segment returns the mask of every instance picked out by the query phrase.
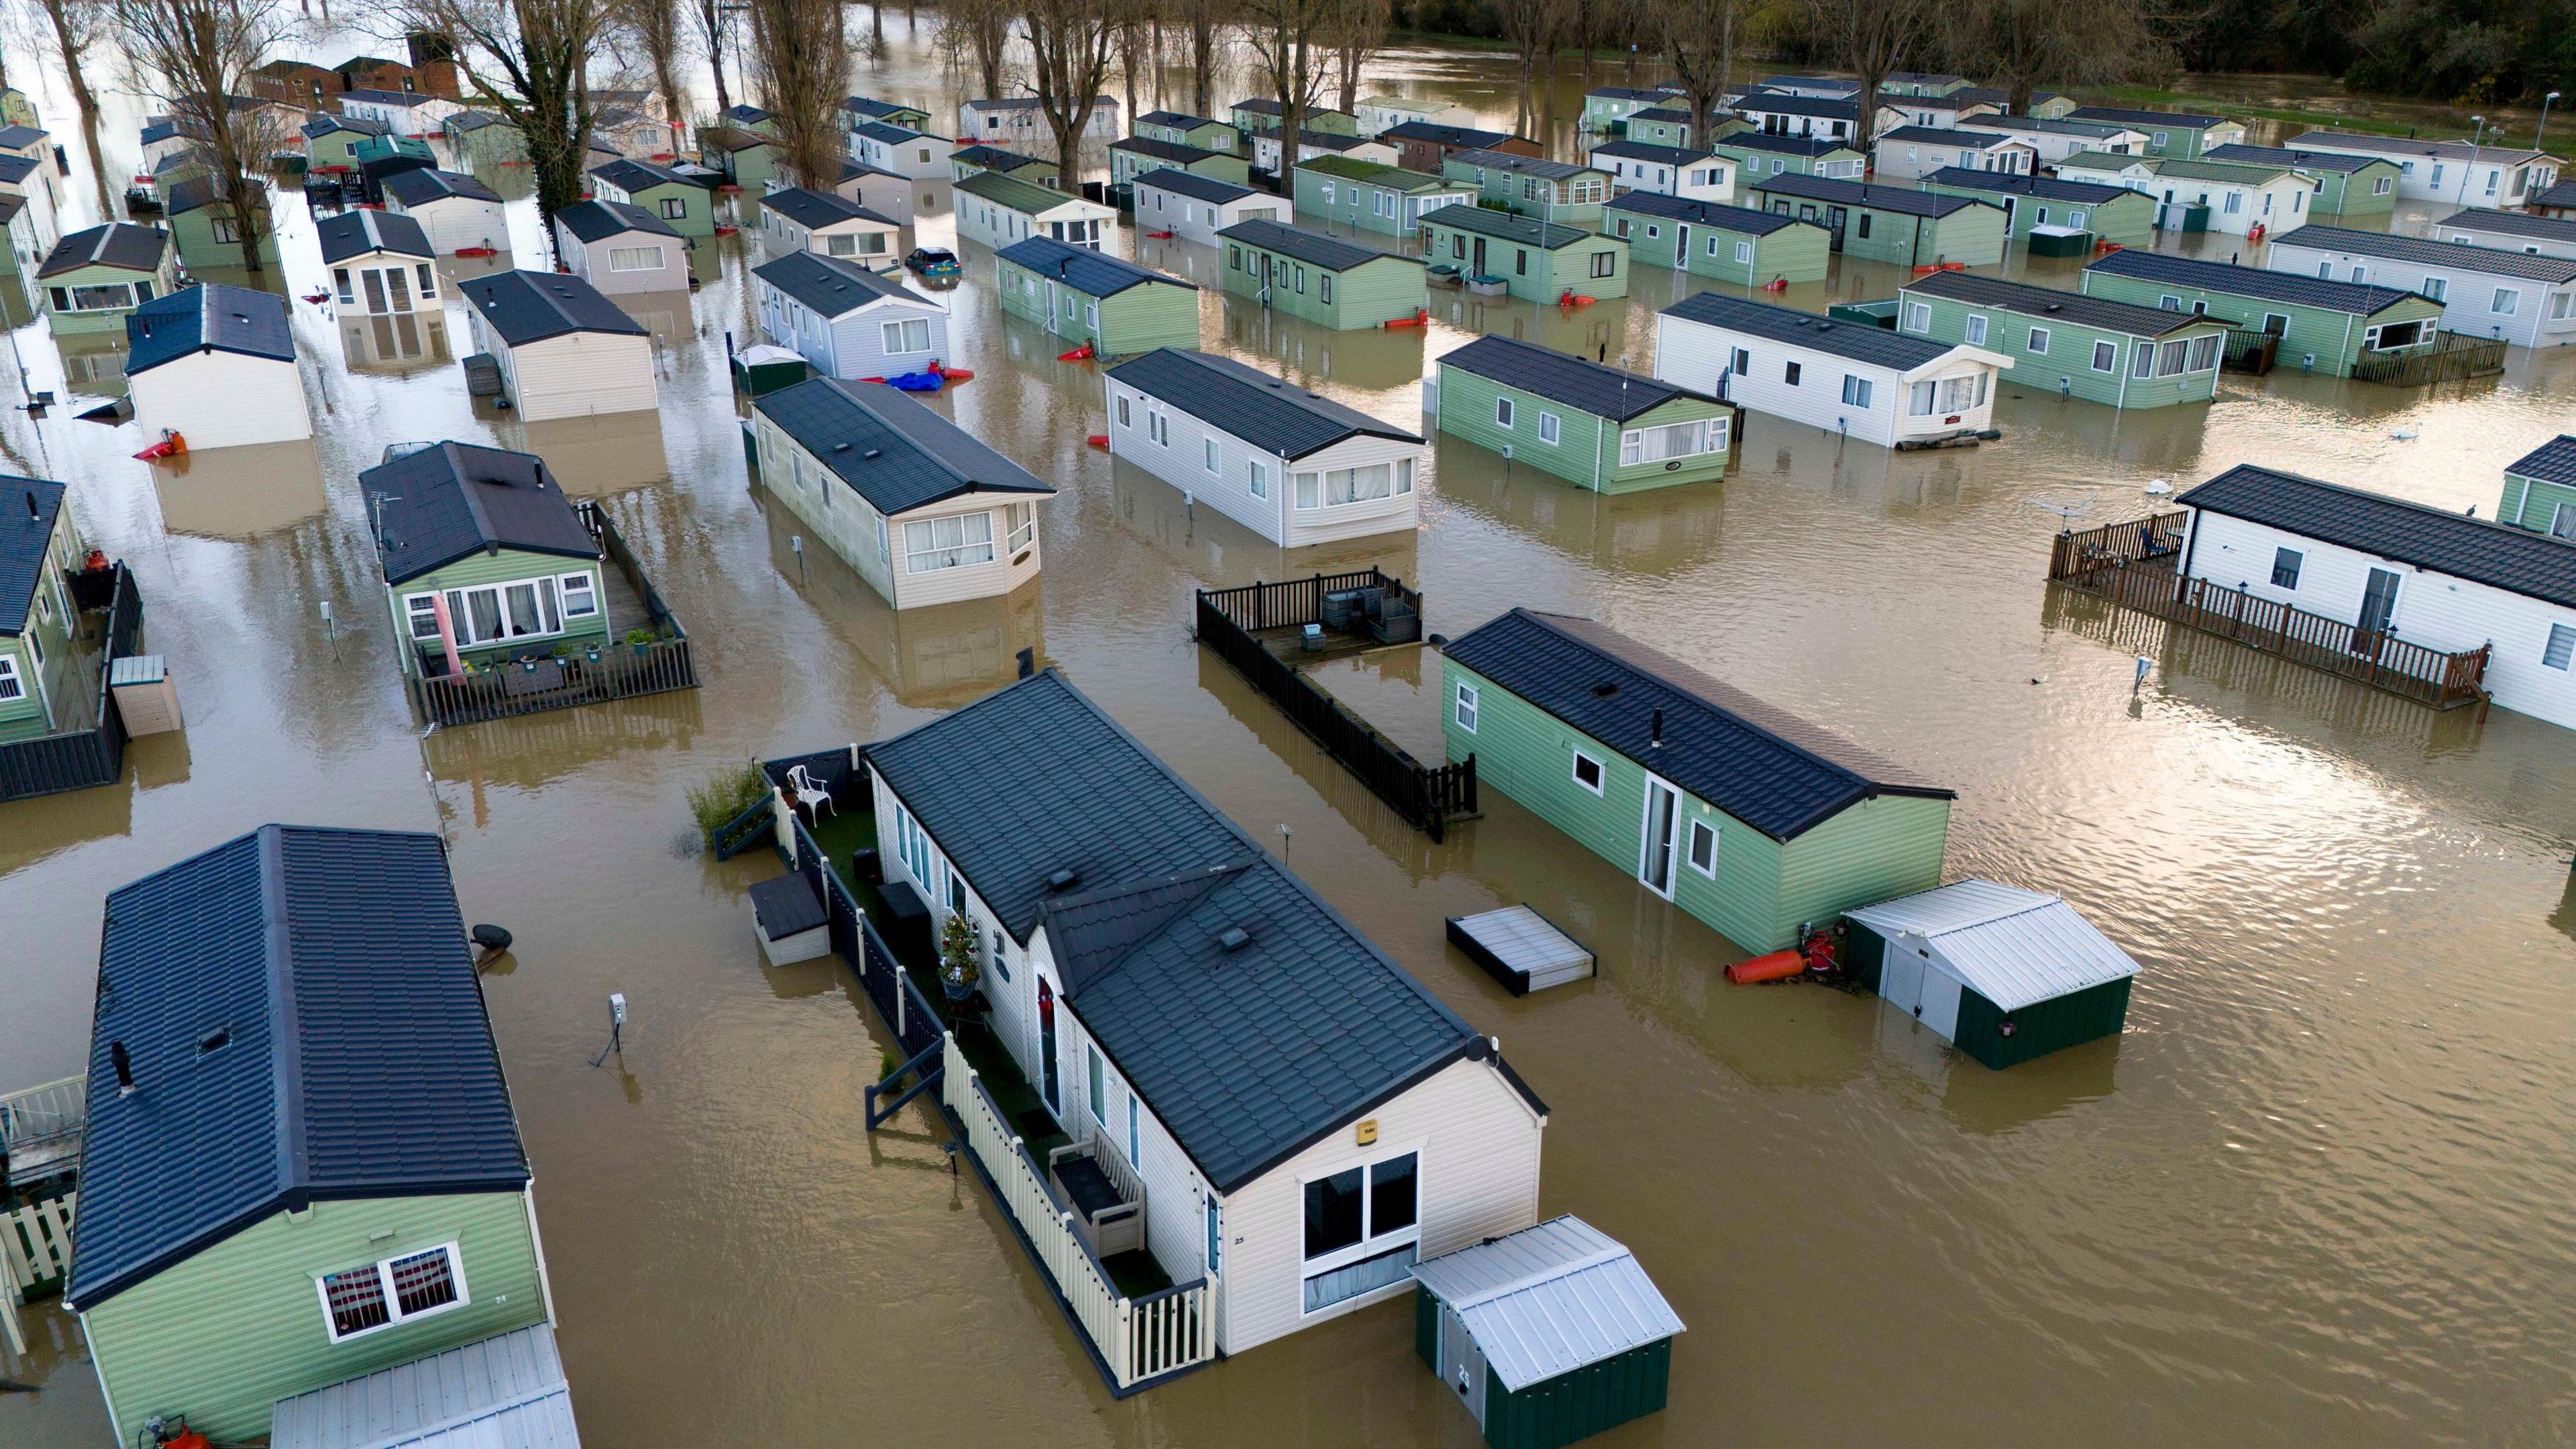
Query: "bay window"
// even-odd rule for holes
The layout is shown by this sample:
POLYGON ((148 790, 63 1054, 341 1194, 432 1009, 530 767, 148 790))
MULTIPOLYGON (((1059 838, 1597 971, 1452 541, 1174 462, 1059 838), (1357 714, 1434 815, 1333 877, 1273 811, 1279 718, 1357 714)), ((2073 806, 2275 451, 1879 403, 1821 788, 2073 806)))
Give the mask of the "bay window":
POLYGON ((905 523, 904 531, 907 551, 907 573, 919 574, 993 562, 995 555, 991 513, 981 512, 905 523))
MULTIPOLYGON (((598 612, 593 577, 582 574, 455 588, 444 591, 449 625, 459 648, 494 646, 563 633, 567 605, 574 607, 573 618, 590 617, 598 612), (577 581, 578 593, 569 592, 577 581)), ((406 616, 413 639, 426 642, 438 638, 435 613, 430 594, 418 594, 405 599, 406 616)))
POLYGON ((1419 1245, 1418 1153, 1409 1152, 1305 1182, 1303 1197, 1304 1311, 1311 1313, 1408 1279, 1419 1245))
POLYGON ((1012 503, 1005 507, 1006 550, 1015 555, 1034 541, 1034 503, 1012 503))

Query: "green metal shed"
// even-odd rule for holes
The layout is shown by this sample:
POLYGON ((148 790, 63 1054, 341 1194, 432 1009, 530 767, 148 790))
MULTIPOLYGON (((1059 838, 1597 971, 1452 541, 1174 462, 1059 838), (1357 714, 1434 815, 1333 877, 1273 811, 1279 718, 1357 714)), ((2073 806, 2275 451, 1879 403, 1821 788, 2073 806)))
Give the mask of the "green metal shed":
POLYGON ((2058 896, 1972 879, 1844 913, 1851 926, 1844 945, 1845 964, 1863 984, 1986 1066, 1998 1069, 2122 1031, 2137 964, 2058 896))

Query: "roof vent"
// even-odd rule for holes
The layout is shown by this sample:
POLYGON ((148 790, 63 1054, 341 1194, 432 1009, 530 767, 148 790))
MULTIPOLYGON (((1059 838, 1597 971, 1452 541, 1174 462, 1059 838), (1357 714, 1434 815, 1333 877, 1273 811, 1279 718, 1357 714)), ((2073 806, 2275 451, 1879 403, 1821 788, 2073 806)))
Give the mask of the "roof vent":
POLYGON ((210 1054, 229 1044, 231 1037, 229 1026, 219 1027, 199 1038, 196 1044, 198 1055, 202 1057, 210 1054))
POLYGON ((831 451, 837 454, 846 452, 851 449, 852 444, 846 441, 842 441, 833 445, 831 451))
POLYGON ((882 456, 882 449, 870 448, 861 453, 862 459, 873 460, 882 456))
POLYGON ((2062 309, 2062 303, 2051 302, 2046 305, 2044 309, 2047 313, 2056 313, 2062 309))
POLYGON ((42 516, 35 493, 31 490, 27 490, 24 495, 28 518, 30 522, 41 522, 42 516))
POLYGON ((1660 750, 1664 745, 1663 735, 1663 710, 1658 706, 1650 712, 1650 747, 1660 750))
POLYGON ((1608 699, 1615 696, 1619 691, 1620 686, 1615 682, 1605 681, 1591 686, 1589 693, 1596 699, 1608 699))
POLYGON ((120 1096, 129 1096, 138 1090, 133 1071, 130 1054, 122 1040, 111 1041, 111 1063, 118 1085, 120 1096))
POLYGON ((1239 952, 1250 945, 1252 939, 1249 933, 1241 927, 1229 927, 1215 936, 1215 943, 1220 950, 1229 954, 1239 952))
POLYGON ((1061 868, 1049 874, 1044 881, 1048 890, 1058 892, 1066 890, 1077 884, 1080 878, 1078 872, 1071 868, 1061 868))

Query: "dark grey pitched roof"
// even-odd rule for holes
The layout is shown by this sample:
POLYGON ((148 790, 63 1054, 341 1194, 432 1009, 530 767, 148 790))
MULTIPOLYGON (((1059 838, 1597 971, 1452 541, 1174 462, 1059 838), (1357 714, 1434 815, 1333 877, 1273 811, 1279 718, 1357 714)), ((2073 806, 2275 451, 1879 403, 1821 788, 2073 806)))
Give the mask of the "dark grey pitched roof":
POLYGON ((1860 181, 1792 173, 1764 176, 1751 184, 1752 189, 1774 194, 1933 219, 1943 219, 1973 207, 1989 205, 1972 199, 1860 181))
POLYGON ((1156 110, 1136 117, 1135 124, 1174 127, 1187 130, 1218 123, 1210 119, 1170 110, 1156 110))
POLYGON ((469 174, 423 167, 383 178, 379 185, 384 192, 408 208, 452 197, 499 203, 502 199, 484 183, 469 174))
POLYGON ((2526 212, 2488 209, 2466 209, 2440 219, 2435 226, 2465 229, 2536 240, 2576 244, 2576 219, 2546 217, 2526 212))
POLYGON ((1687 106, 1664 106, 1635 113, 1629 118, 1631 123, 1646 122, 1665 124, 1696 125, 1695 117, 1687 106))
POLYGON ((2342 312, 2368 317, 2408 300, 2423 300, 2404 290, 2200 260, 2131 248, 2107 254, 2087 266, 2087 271, 2342 312))
POLYGON ((850 128, 853 134, 890 144, 903 144, 922 139, 943 139, 929 137, 926 133, 880 121, 868 121, 850 128))
POLYGON ((1733 108, 1739 113, 1796 115, 1822 119, 1838 119, 1857 122, 1858 98, 1824 98, 1758 91, 1746 95, 1733 108))
POLYGON ((1619 86, 1602 86, 1585 91, 1586 97, 1627 100, 1653 100, 1658 101, 1668 98, 1670 93, 1659 90, 1619 86))
POLYGON ((1425 213, 1420 220, 1507 241, 1537 245, 1551 251, 1586 242, 1616 239, 1564 222, 1543 223, 1537 219, 1464 203, 1453 203, 1425 213))
POLYGON ((1822 351, 1865 363, 1907 371, 1930 363, 1951 352, 1957 344, 1940 343, 1863 324, 1841 322, 1814 314, 1715 292, 1701 292, 1663 310, 1665 315, 1822 351))
POLYGON ((166 253, 170 235, 166 230, 117 221, 64 236, 37 270, 40 279, 95 264, 148 272, 158 269, 166 253))
POLYGON ((557 213, 556 220, 582 242, 593 243, 622 233, 637 232, 676 238, 680 234, 662 219, 640 206, 594 199, 576 204, 557 213))
POLYGON ((1169 402, 1175 407, 1267 452, 1295 461, 1353 436, 1371 436, 1420 444, 1422 437, 1229 358, 1169 348, 1146 353, 1109 370, 1109 377, 1169 402))
POLYGON ((1814 224, 1783 214, 1643 191, 1629 191, 1606 204, 1612 210, 1693 222, 1740 234, 1761 236, 1794 226, 1814 224))
POLYGON ((1010 929, 1025 936, 1042 920, 1065 975, 1066 1004, 1219 1192, 1230 1192, 1444 1066, 1490 1056, 1488 1043, 1052 668, 909 733, 868 747, 866 757, 1010 929), (1078 872, 1079 885, 1050 901, 1044 878, 1061 868, 1078 872), (1216 939, 1230 928, 1245 931, 1250 942, 1229 952, 1216 939))
POLYGON ((748 103, 741 103, 733 106, 725 112, 727 118, 747 126, 755 125, 770 118, 771 114, 764 109, 748 103))
POLYGON ((2180 311, 2118 302, 2054 288, 1959 272, 1935 272, 1906 281, 1901 290, 1959 301, 1974 306, 1993 307, 2040 320, 2059 318, 2074 324, 2136 336, 2157 337, 2195 327, 2223 327, 2221 320, 2180 311))
POLYGON ((2576 608, 2576 545, 2499 523, 2255 465, 2239 465, 2182 494, 2176 502, 2486 585, 2567 608, 2576 608))
POLYGON ((891 219, 833 192, 788 187, 761 197, 761 204, 800 226, 812 230, 852 221, 859 221, 894 229, 898 224, 891 219))
POLYGON ((952 152, 952 160, 991 170, 1008 171, 1031 165, 1052 164, 1036 158, 1002 148, 980 144, 959 148, 952 152))
POLYGON ((583 278, 568 273, 540 273, 516 270, 465 280, 459 287, 508 346, 521 346, 576 332, 645 336, 646 330, 583 278))
POLYGON ((1183 168, 1192 163, 1227 154, 1155 138, 1129 136, 1113 142, 1109 149, 1113 151, 1123 151, 1171 163, 1183 168))
POLYGON ((1635 159, 1684 168, 1710 158, 1713 153, 1706 150, 1667 146, 1635 141, 1620 140, 1601 144, 1593 148, 1590 154, 1595 157, 1607 156, 1626 159, 1635 159))
POLYGON ((272 293, 216 283, 202 283, 140 305, 125 318, 130 353, 124 369, 130 376, 202 350, 293 362, 296 356, 287 299, 272 293))
POLYGON ((0 475, 0 635, 16 635, 23 630, 46 565, 46 550, 67 493, 66 485, 56 481, 0 475))
POLYGON ((416 108, 436 98, 425 94, 370 88, 354 87, 342 94, 343 101, 354 100, 365 103, 387 104, 404 109, 416 108))
POLYGON ((190 214, 211 204, 215 199, 210 181, 202 177, 173 183, 168 189, 164 205, 165 217, 174 217, 190 214))
POLYGON ((2576 208, 2576 178, 2555 183, 2545 190, 2530 198, 2529 204, 2535 207, 2557 209, 2576 208))
POLYGON ((42 129, 30 126, 11 124, 0 126, 0 148, 17 149, 37 144, 47 139, 49 133, 42 129))
POLYGON ((0 183, 16 184, 22 182, 40 168, 40 163, 32 159, 12 154, 0 154, 0 183))
POLYGON ((854 95, 846 98, 843 104, 844 108, 853 114, 880 118, 904 112, 921 112, 924 108, 905 106, 868 97, 854 95))
POLYGON ((2238 143, 2231 143, 2203 152, 2203 159, 2221 162, 2271 165, 2352 174, 2374 164, 2395 166, 2384 158, 2238 143))
POLYGON ((1938 169, 1925 179, 1925 183, 1993 193, 2007 193, 2097 207, 2134 194, 2145 200, 2145 195, 2126 188, 2040 176, 1993 172, 1954 166, 1938 169))
POLYGON ((1380 133, 1379 140, 1414 140, 1434 143, 1449 147, 1477 149, 1494 147, 1517 138, 1510 133, 1421 121, 1410 121, 1393 126, 1380 133))
POLYGON ((330 265, 374 251, 431 259, 436 254, 419 223, 411 216, 366 208, 355 208, 321 220, 317 226, 324 261, 330 265))
POLYGON ((1216 204, 1223 204, 1256 194, 1250 188, 1196 173, 1165 167, 1140 174, 1135 180, 1134 185, 1165 191, 1216 204))
POLYGON ((1940 144, 1983 150, 2015 143, 2015 138, 2003 133, 1971 129, 1945 128, 1908 124, 1880 133, 1876 140, 1882 144, 1888 141, 1940 144))
POLYGON ((1436 359, 1439 365, 1455 367, 1527 393, 1557 401, 1582 412, 1624 423, 1678 398, 1716 399, 1669 383, 1496 334, 1487 334, 1436 359))
POLYGON ((1774 839, 1789 841, 1854 805, 1881 795, 1956 798, 1952 791, 1591 620, 1515 609, 1446 644, 1446 656, 1774 839), (1663 746, 1653 745, 1653 720, 1661 710, 1663 746))
POLYGON ((1069 246, 1052 238, 1032 236, 996 252, 996 257, 1055 280, 1087 295, 1102 297, 1114 295, 1138 285, 1154 283, 1197 289, 1196 284, 1097 251, 1069 246))
POLYGON ((892 387, 815 378, 762 396, 753 406, 882 514, 892 516, 972 491, 1052 495, 1056 489, 934 411, 892 387))
POLYGON ((520 1191, 530 1177, 441 842, 435 835, 270 825, 113 891, 106 900, 91 1051, 79 1229, 67 1300, 83 1311, 281 1210, 329 1199, 520 1191), (116 1043, 128 1052, 137 1091, 121 1095, 111 1061, 116 1043))
POLYGON ((1279 253, 1327 270, 1345 271, 1374 262, 1386 262, 1417 267, 1424 265, 1420 259, 1362 246, 1332 236, 1266 218, 1252 218, 1232 225, 1217 233, 1222 238, 1279 253))
POLYGON ((672 185, 692 186, 705 190, 699 183, 669 168, 648 162, 630 159, 619 159, 591 168, 589 174, 631 195, 659 186, 672 185))
POLYGON ((496 126, 514 130, 520 129, 505 116, 489 111, 468 109, 455 114, 448 118, 445 124, 450 133, 464 132, 469 133, 496 126))
POLYGON ((2576 435, 2561 434, 2506 467, 2506 474, 2576 487, 2576 435))
POLYGON ((601 551, 542 459, 533 454, 447 441, 379 465, 360 474, 361 494, 372 502, 380 496, 378 551, 386 583, 399 585, 476 553, 498 548, 575 558, 597 558, 601 551))
POLYGON ((2134 127, 2200 130, 2224 124, 2228 118, 2199 114, 2093 106, 2082 106, 2068 113, 2073 119, 2111 122, 2134 127))
POLYGON ((844 259, 802 250, 785 254, 754 269, 754 275, 826 318, 837 317, 852 310, 886 298, 897 298, 936 307, 935 303, 910 291, 899 279, 878 274, 844 259))
POLYGON ((1711 138, 1710 145, 1722 149, 1729 148, 1814 159, 1839 150, 1859 153, 1848 141, 1802 136, 1773 135, 1756 132, 1744 132, 1711 138))
POLYGON ((2302 247, 2429 266, 2450 267, 2502 277, 2561 285, 2576 280, 2576 259, 2527 253, 2508 249, 2310 223, 2270 239, 2273 247, 2302 247))

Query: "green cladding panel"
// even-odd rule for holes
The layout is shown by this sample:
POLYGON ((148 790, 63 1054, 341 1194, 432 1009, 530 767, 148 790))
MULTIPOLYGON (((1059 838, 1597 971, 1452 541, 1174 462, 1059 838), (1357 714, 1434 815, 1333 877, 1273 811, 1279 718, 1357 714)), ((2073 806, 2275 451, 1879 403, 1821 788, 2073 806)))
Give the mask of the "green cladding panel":
POLYGON ((2011 383, 2119 408, 2142 409, 2213 400, 2226 327, 2207 320, 2154 338, 2080 324, 2062 314, 1973 305, 1960 300, 1905 291, 1902 300, 1928 311, 1928 326, 1908 331, 1950 345, 1974 345, 2010 358, 2003 377, 2011 383), (2143 378, 2134 375, 2132 361, 2135 347, 2182 341, 2188 350, 2206 337, 2211 359, 2208 368, 2143 378), (1968 342, 1971 323, 1982 319, 1984 331, 1977 342, 1968 342))
POLYGON ((1662 1410, 1667 1404, 1670 1380, 1671 1340, 1667 1337, 1513 1392, 1506 1391, 1498 1374, 1487 1369, 1485 1439, 1497 1449, 1558 1449, 1627 1422, 1662 1410))
POLYGON ((1431 1293, 1417 1285, 1414 1296, 1414 1343, 1418 1358, 1435 1374, 1441 1371, 1438 1361, 1439 1303, 1431 1293))
POLYGON ((1801 222, 1760 235, 1732 230, 1719 224, 1612 211, 1608 215, 1608 231, 1628 242, 1633 264, 1681 268, 1694 275, 1741 286, 1760 286, 1779 279, 1793 284, 1825 280, 1830 269, 1830 239, 1823 227, 1801 222))
POLYGON ((2576 486, 2508 473, 2496 515, 2500 522, 2576 540, 2576 486))
MULTIPOLYGON (((389 587, 391 614, 397 629, 406 627, 405 597, 412 595, 480 586, 500 585, 579 572, 592 573, 599 610, 586 619, 568 619, 561 633, 459 650, 465 662, 478 662, 492 658, 516 658, 528 653, 550 654, 558 644, 578 648, 600 641, 612 627, 619 631, 648 624, 644 618, 610 620, 603 561, 502 550, 471 555, 430 574, 389 587)), ((415 658, 426 658, 441 652, 436 639, 416 645, 415 658)))
POLYGON ((1825 924, 1849 909, 1938 887, 1943 870, 1951 800, 1889 795, 1859 801, 1780 847, 1779 883, 1769 939, 1781 948, 1795 943, 1800 924, 1825 924))
POLYGON ((1200 336, 1198 290, 1177 282, 1147 281, 1098 299, 1005 260, 996 259, 1003 311, 1036 324, 1073 343, 1090 342, 1101 357, 1123 357, 1164 347, 1197 348, 1200 336))
MULTIPOLYGON (((1566 294, 1603 299, 1628 295, 1628 244, 1617 238, 1583 231, 1574 241, 1546 250, 1528 242, 1490 236, 1438 223, 1426 217, 1421 226, 1426 261, 1475 269, 1481 256, 1483 274, 1504 277, 1508 295, 1525 300, 1555 302, 1566 294)), ((1551 240, 1571 229, 1552 225, 1551 240)))
MULTIPOLYGON (((1963 988, 1953 1043, 1988 1068, 2001 1069, 2086 1042, 2122 1033, 2134 978, 2124 977, 2006 1013, 1976 991, 1963 988), (2003 1028, 2007 1020, 2012 1026, 2008 1036, 2003 1028)), ((1874 934, 1860 928, 1853 935, 1874 934)))
POLYGON ((1390 254, 1339 272, 1236 240, 1220 238, 1225 254, 1221 272, 1224 291, 1261 300, 1266 287, 1265 306, 1333 330, 1372 329, 1390 320, 1413 317, 1427 306, 1425 267, 1417 260, 1390 254))
POLYGON ((2369 318, 2339 311, 2183 284, 2088 269, 2082 275, 2085 294, 2146 306, 2163 306, 2170 297, 2179 311, 2202 310, 2236 328, 2281 331, 2277 363, 2284 368, 2304 368, 2334 376, 2350 376, 2371 328, 2393 323, 2422 322, 2423 341, 2412 348, 2391 351, 2421 350, 2433 346, 2443 305, 2419 296, 2402 297, 2369 318), (2276 317, 2279 326, 2266 324, 2276 317))
POLYGON ((1740 429, 1734 407, 1711 399, 1677 398, 1622 424, 1445 364, 1438 369, 1437 429, 1498 453, 1509 445, 1513 460, 1586 488, 1613 495, 1701 481, 1722 476, 1732 461, 1740 429), (1621 467, 1621 433, 1701 420, 1724 419, 1728 430, 1726 450, 1686 458, 1621 467))

